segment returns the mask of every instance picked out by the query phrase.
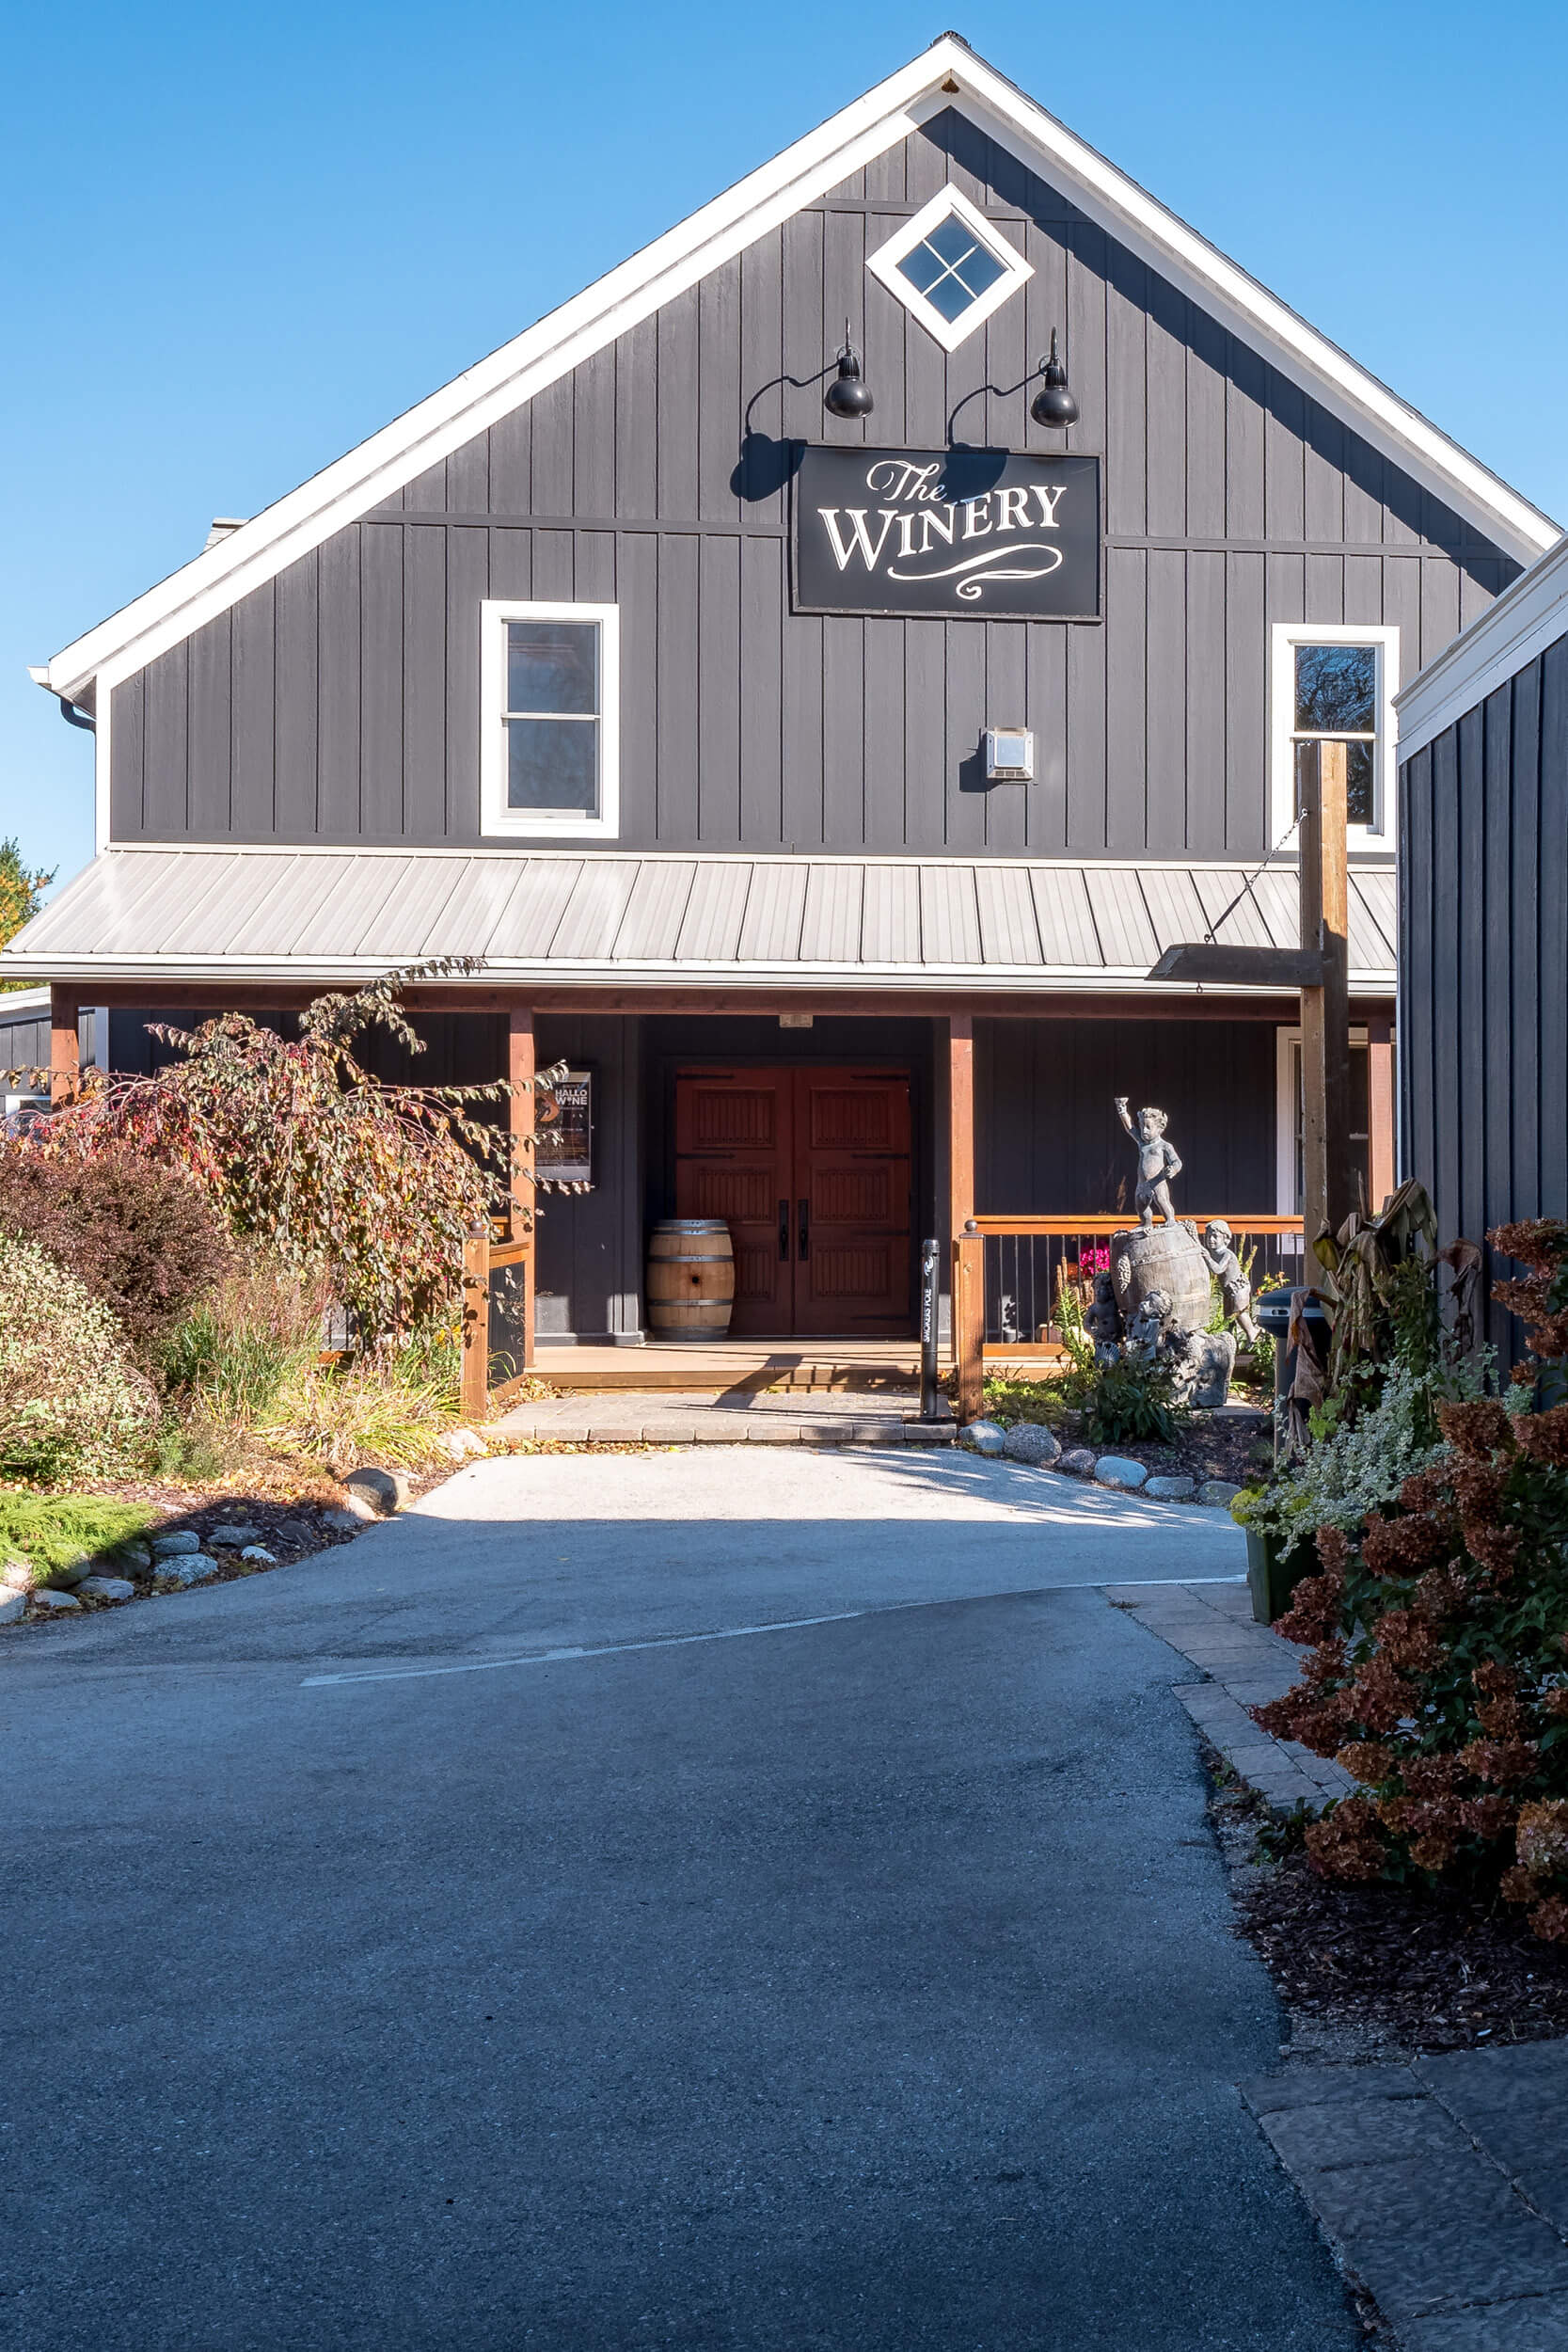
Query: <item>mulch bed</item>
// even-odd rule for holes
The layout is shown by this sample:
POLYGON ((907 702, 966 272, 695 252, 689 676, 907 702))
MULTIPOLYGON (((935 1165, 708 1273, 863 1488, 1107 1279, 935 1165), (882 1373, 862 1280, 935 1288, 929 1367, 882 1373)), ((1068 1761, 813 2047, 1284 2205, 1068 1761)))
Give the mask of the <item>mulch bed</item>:
MULTIPOLYGON (((1568 2035, 1568 1951, 1535 1939, 1520 1914, 1498 1902, 1391 1886, 1350 1886, 1323 1879, 1296 1847, 1270 1867, 1240 1868, 1231 1882, 1241 1930, 1268 1967, 1286 2007, 1322 2028, 1376 2032, 1405 2047, 1434 2052, 1568 2035)), ((1235 1859, 1234 1833, 1256 1819, 1249 1797, 1221 1788, 1214 1800, 1216 1825, 1235 1859)))
MULTIPOLYGON (((1095 1452, 1123 1454, 1147 1465, 1151 1475, 1191 1475, 1199 1482, 1215 1478, 1240 1486, 1256 1485, 1266 1473, 1260 1462, 1249 1458, 1252 1447, 1270 1442, 1269 1415, 1260 1411, 1256 1417, 1228 1414, 1209 1418, 1199 1417, 1179 1432, 1177 1442, 1168 1446, 1139 1440, 1113 1446, 1097 1444, 1095 1452)), ((1066 1415, 1057 1433, 1064 1447, 1094 1442, 1076 1432, 1077 1415, 1066 1415)))

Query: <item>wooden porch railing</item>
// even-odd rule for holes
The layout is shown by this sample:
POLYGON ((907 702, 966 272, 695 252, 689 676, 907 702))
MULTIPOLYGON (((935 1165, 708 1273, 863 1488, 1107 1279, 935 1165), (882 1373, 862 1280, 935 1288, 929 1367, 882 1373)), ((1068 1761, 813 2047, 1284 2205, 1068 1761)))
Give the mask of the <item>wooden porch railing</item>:
MULTIPOLYGON (((1070 1280, 1085 1280, 1109 1265, 1108 1237, 1133 1222, 1128 1213, 975 1216, 954 1244, 952 1329, 960 1418, 972 1419, 981 1411, 986 1347, 1011 1357, 1055 1353, 1047 1334, 1054 1322, 1059 1279, 1065 1267, 1070 1280)), ((1256 1289, 1273 1275, 1298 1279, 1304 1250, 1302 1217, 1276 1215, 1209 1212, 1186 1218, 1199 1228, 1223 1214, 1244 1263, 1251 1252, 1251 1277, 1256 1289)))
POLYGON ((504 1402, 531 1371, 534 1352, 531 1268, 532 1235, 507 1239, 483 1225, 469 1230, 464 1249, 460 1407, 465 1420, 483 1420, 492 1402, 504 1402))

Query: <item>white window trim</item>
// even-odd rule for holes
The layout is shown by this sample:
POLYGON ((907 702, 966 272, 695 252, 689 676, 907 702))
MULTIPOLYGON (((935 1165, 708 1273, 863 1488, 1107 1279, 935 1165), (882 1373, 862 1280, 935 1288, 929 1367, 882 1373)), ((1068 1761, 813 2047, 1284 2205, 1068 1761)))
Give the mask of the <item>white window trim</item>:
POLYGON ((1269 836, 1277 843, 1291 828, 1294 814, 1294 770, 1293 748, 1295 695, 1294 654, 1297 646, 1322 644, 1372 646, 1379 653, 1376 701, 1378 724, 1374 758, 1374 821, 1372 825, 1348 825, 1348 846, 1351 850, 1386 850, 1392 846, 1392 796, 1398 733, 1394 698, 1400 684, 1400 629, 1398 626, 1293 622, 1273 624, 1271 675, 1271 778, 1269 836))
POLYGON ((867 260, 866 266, 946 352, 952 353, 1034 275, 1033 267, 986 215, 958 189, 949 184, 935 196, 867 260), (898 264, 949 214, 958 216, 1002 265, 1004 274, 955 321, 946 320, 899 270, 898 264))
POLYGON ((485 599, 481 603, 481 831, 483 835, 547 841, 619 838, 619 679, 618 607, 614 605, 485 599), (515 810, 507 805, 506 730, 501 717, 506 707, 507 672, 506 623, 530 620, 568 621, 596 625, 599 630, 599 808, 594 817, 575 811, 515 810))
MULTIPOLYGON (((1276 1203, 1279 1216, 1293 1216, 1301 1213, 1294 1197, 1295 1157, 1293 1054, 1301 1048, 1304 1033, 1299 1025, 1276 1030, 1276 1203)), ((1368 1047, 1370 1034, 1365 1025, 1351 1025, 1348 1041, 1354 1047, 1368 1047)))

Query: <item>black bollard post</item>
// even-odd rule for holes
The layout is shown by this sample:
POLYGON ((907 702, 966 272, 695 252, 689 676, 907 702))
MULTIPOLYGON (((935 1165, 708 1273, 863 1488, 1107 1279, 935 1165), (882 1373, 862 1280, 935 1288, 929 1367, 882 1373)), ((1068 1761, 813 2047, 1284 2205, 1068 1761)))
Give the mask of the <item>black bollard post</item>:
POLYGON ((921 1254, 920 1345, 921 1349, 920 1417, 924 1422, 939 1419, 939 1377, 938 1326, 941 1246, 935 1238, 923 1241, 921 1254))

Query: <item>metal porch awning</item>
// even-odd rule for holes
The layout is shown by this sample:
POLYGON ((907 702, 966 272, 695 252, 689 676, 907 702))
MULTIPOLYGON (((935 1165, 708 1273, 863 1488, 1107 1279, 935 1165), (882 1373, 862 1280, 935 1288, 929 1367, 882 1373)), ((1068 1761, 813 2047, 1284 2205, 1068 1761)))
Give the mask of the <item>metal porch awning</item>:
MULTIPOLYGON (((1240 864, 539 850, 119 847, 101 853, 0 954, 0 976, 72 982, 347 982, 444 955, 483 958, 486 983, 710 984, 900 990, 953 983, 973 990, 1157 991, 1148 972, 1167 947, 1214 932, 1222 947, 1298 949, 1296 872, 1283 864, 1259 874, 1240 864)), ((1394 871, 1384 866, 1353 868, 1350 890, 1350 983, 1357 994, 1390 994, 1395 963, 1394 871)))

